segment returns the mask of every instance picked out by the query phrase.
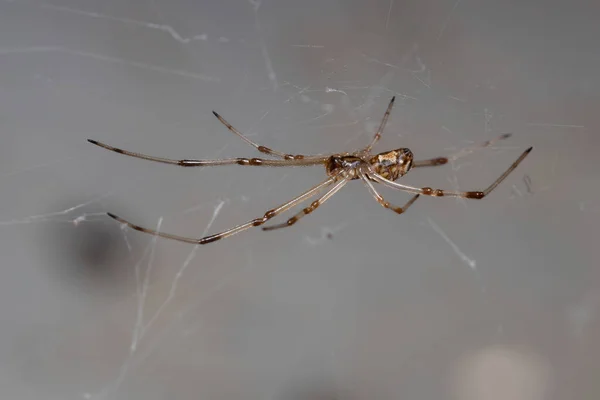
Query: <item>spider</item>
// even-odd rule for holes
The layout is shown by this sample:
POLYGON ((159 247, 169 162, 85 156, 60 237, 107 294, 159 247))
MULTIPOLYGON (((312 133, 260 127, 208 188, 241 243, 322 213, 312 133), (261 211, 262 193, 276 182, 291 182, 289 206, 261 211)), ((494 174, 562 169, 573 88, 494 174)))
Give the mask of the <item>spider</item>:
MULTIPOLYGON (((231 165, 270 167, 309 166, 324 165, 328 178, 291 200, 275 208, 269 210, 262 216, 219 233, 199 238, 191 238, 152 230, 132 223, 112 213, 106 213, 112 218, 133 229, 153 235, 178 241, 200 245, 211 243, 231 236, 253 227, 261 226, 270 220, 320 193, 323 189, 328 189, 324 194, 283 223, 261 228, 268 231, 292 226, 305 216, 313 212, 352 180, 361 180, 376 201, 382 206, 399 214, 403 213, 422 195, 441 197, 448 196, 475 199, 483 199, 505 179, 524 159, 531 152, 532 146, 525 150, 507 170, 488 187, 481 191, 452 191, 427 187, 414 187, 394 182, 406 174, 413 168, 445 165, 449 160, 446 156, 414 161, 412 152, 407 148, 401 148, 376 154, 371 154, 371 149, 379 140, 386 125, 394 103, 395 96, 390 101, 379 127, 370 143, 362 149, 354 152, 322 155, 296 155, 280 152, 255 143, 241 133, 217 113, 213 111, 216 118, 232 132, 260 152, 272 157, 271 159, 257 158, 238 158, 207 160, 187 159, 177 160, 151 156, 116 148, 94 140, 88 139, 90 143, 118 153, 137 158, 184 167, 197 167, 231 165), (383 198, 372 183, 414 194, 402 207, 393 205, 383 198)), ((512 134, 503 134, 500 139, 508 138, 512 134)), ((490 145, 491 140, 480 145, 484 147, 490 145)))

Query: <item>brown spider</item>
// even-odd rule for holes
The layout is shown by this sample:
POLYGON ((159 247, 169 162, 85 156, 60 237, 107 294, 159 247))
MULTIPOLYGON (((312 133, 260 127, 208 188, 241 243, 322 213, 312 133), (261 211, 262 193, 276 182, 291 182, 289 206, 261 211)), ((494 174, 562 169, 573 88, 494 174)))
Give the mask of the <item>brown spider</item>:
MULTIPOLYGON (((254 219, 225 231, 198 239, 185 237, 156 231, 133 224, 111 213, 107 214, 119 222, 139 231, 166 238, 194 244, 207 244, 236 234, 252 227, 260 226, 280 214, 314 196, 323 189, 330 188, 322 196, 283 223, 261 228, 265 230, 272 230, 291 226, 304 216, 310 214, 352 180, 360 179, 379 204, 400 214, 406 211, 420 195, 437 196, 449 196, 476 199, 482 199, 501 183, 523 160, 531 152, 532 147, 528 148, 505 172, 488 187, 482 191, 451 191, 426 187, 419 188, 405 185, 394 182, 414 168, 443 165, 448 162, 448 157, 439 157, 425 160, 413 161, 413 153, 407 148, 401 148, 377 154, 371 154, 371 150, 380 138, 394 104, 395 96, 390 102, 378 129, 369 145, 362 149, 351 153, 306 156, 287 154, 257 144, 243 135, 217 113, 212 112, 228 129, 257 150, 276 159, 242 158, 207 160, 184 159, 180 160, 161 158, 128 151, 113 147, 88 138, 89 142, 114 152, 138 158, 185 167, 195 167, 229 165, 276 167, 321 165, 325 167, 328 178, 297 197, 265 213, 262 217, 254 219), (379 194, 372 182, 415 194, 403 207, 393 206, 379 194)), ((487 141, 479 146, 485 147, 490 145, 493 141, 487 141)), ((504 134, 498 139, 507 139, 511 134, 504 134)))

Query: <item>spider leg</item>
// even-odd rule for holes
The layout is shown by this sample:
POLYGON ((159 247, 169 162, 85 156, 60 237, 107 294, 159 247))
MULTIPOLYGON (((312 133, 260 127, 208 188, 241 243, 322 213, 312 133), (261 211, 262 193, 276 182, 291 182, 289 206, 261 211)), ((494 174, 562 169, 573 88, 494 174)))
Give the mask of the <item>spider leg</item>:
POLYGON ((391 181, 378 174, 369 167, 368 177, 385 186, 392 188, 401 190, 412 193, 438 197, 445 196, 449 196, 476 199, 481 199, 485 197, 503 181, 525 158, 531 151, 532 146, 522 153, 520 157, 498 178, 488 187, 482 191, 466 191, 462 192, 458 191, 452 191, 440 189, 434 189, 427 187, 419 188, 401 184, 391 181))
POLYGON ((363 153, 364 152, 368 153, 381 137, 381 136, 386 125, 392 109, 395 99, 395 95, 390 101, 387 109, 382 120, 378 129, 369 145, 363 149, 363 153))
POLYGON ((214 116, 233 133, 260 152, 266 154, 286 160, 297 160, 314 157, 315 156, 295 155, 289 154, 274 150, 256 143, 251 140, 235 128, 219 114, 217 112, 213 111, 214 116))
POLYGON ((443 165, 449 162, 454 161, 475 151, 492 145, 501 140, 507 139, 513 135, 511 133, 507 133, 501 135, 496 138, 479 143, 473 145, 460 150, 453 155, 446 157, 438 157, 430 159, 422 160, 418 160, 413 163, 412 168, 419 167, 426 167, 443 165))
MULTIPOLYGON (((219 233, 200 238, 192 238, 160 232, 137 225, 111 213, 108 213, 108 216, 129 227, 136 230, 156 236, 183 242, 201 245, 207 244, 236 234, 256 226, 259 226, 278 215, 286 211, 305 200, 313 196, 321 190, 339 180, 339 175, 331 177, 310 189, 299 196, 277 207, 266 212, 263 217, 257 218, 219 233)), ((346 182, 344 179, 340 182, 346 182)))
POLYGON ((278 160, 254 158, 243 158, 221 159, 208 160, 186 159, 176 160, 146 155, 141 153, 133 152, 114 147, 88 138, 88 142, 117 153, 141 159, 184 167, 199 167, 210 166, 231 165, 254 166, 282 167, 289 166, 305 166, 325 164, 329 156, 320 156, 301 158, 278 160))
POLYGON ((419 198, 420 194, 415 195, 405 204, 401 207, 392 205, 384 199, 382 195, 378 192, 370 181, 367 175, 361 169, 358 172, 361 179, 371 194, 380 205, 397 213, 398 214, 402 214, 419 198))
POLYGON ((435 158, 423 160, 418 160, 414 161, 411 167, 411 168, 422 167, 426 167, 444 165, 448 163, 449 161, 448 157, 437 157, 435 158))
POLYGON ((303 217, 311 213, 330 198, 349 182, 346 178, 341 180, 322 196, 318 199, 312 202, 311 205, 303 209, 283 223, 265 227, 261 228, 265 231, 268 231, 288 227, 293 225, 303 217))

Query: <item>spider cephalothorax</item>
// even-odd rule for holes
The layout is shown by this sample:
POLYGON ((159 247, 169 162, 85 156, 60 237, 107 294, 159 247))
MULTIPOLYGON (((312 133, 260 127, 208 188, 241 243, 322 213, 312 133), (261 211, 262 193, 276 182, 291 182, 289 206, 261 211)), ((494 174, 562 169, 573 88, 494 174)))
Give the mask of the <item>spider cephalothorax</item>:
POLYGON ((357 171, 361 166, 365 165, 365 161, 361 158, 355 155, 345 154, 340 154, 338 155, 333 155, 329 157, 325 165, 326 171, 329 176, 333 176, 340 175, 343 171, 349 180, 359 179, 357 171))
MULTIPOLYGON (((263 230, 272 230, 291 226, 303 217, 311 213, 345 186, 349 181, 360 179, 379 204, 399 214, 404 213, 416 200, 421 195, 440 197, 447 196, 476 199, 482 199, 503 181, 523 160, 532 149, 528 148, 505 172, 483 191, 457 191, 409 186, 394 182, 414 168, 439 166, 447 163, 449 158, 442 157, 413 161, 413 153, 405 147, 373 155, 370 150, 379 140, 384 129, 394 102, 392 98, 377 131, 368 146, 356 152, 309 156, 288 154, 259 145, 243 135, 217 113, 212 112, 229 130, 260 152, 273 158, 238 158, 207 160, 184 159, 179 160, 156 157, 124 150, 90 139, 89 142, 117 153, 152 161, 185 167, 198 167, 231 165, 265 167, 310 166, 320 165, 325 166, 328 178, 322 182, 289 201, 273 209, 266 211, 264 215, 219 233, 199 238, 185 237, 157 231, 134 224, 108 212, 108 215, 121 223, 139 231, 162 237, 193 244, 206 244, 226 238, 251 228, 261 226, 277 216, 321 193, 320 197, 282 223, 264 227, 263 230), (373 183, 414 194, 402 207, 391 204, 378 192, 373 183)), ((488 147, 493 141, 489 140, 477 147, 488 147)), ((503 134, 499 140, 508 138, 511 134, 503 134)))

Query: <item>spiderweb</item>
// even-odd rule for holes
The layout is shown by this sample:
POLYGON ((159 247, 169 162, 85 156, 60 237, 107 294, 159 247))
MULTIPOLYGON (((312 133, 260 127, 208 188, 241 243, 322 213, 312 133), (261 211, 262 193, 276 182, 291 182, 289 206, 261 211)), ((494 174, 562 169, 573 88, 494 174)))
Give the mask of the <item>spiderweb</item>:
MULTIPOLYGON (((0 146, 0 194, 2 359, 1 394, 7 398, 81 399, 211 399, 426 398, 496 399, 488 390, 499 382, 501 398, 541 400, 557 393, 564 397, 600 391, 591 371, 598 369, 598 315, 600 304, 595 239, 599 216, 597 109, 597 24, 582 4, 549 11, 545 5, 431 0, 422 2, 354 1, 147 2, 41 1, 16 0, 0 3, 1 116, 5 133, 0 146), (145 227, 195 237, 213 234, 256 217, 320 182, 326 176, 321 168, 177 168, 124 157, 87 144, 88 137, 133 151, 171 158, 254 157, 256 151, 227 131, 211 113, 214 109, 255 142, 284 152, 310 154, 351 151, 368 143, 393 95, 396 105, 376 151, 409 146, 418 160, 447 155, 451 165, 414 171, 405 178, 410 185, 472 190, 488 186, 525 148, 535 146, 529 158, 485 201, 424 198, 401 217, 381 208, 359 182, 354 182, 295 227, 266 233, 256 229, 210 245, 193 247, 124 229, 105 215, 111 211, 145 227)), ((382 189, 391 202, 402 205, 410 195, 382 189)))

